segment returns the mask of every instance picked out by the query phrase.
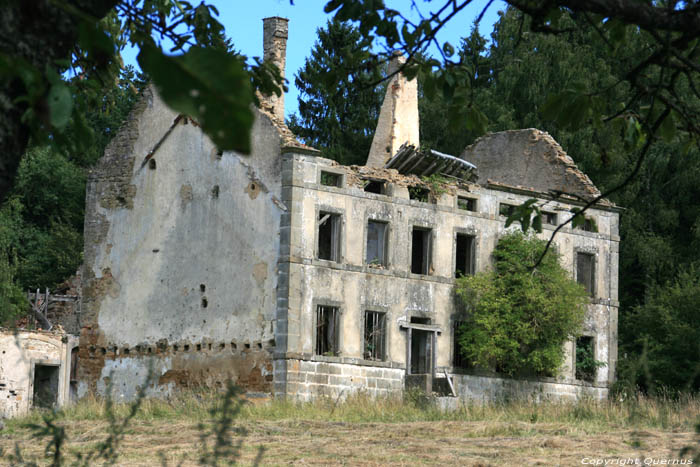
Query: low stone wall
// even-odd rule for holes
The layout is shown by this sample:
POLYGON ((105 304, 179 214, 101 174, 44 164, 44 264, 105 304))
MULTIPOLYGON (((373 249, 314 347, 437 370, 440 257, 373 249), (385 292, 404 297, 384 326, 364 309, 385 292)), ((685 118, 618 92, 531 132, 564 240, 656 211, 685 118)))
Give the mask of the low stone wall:
POLYGON ((314 361, 295 359, 279 359, 274 362, 276 382, 285 377, 286 384, 275 384, 275 397, 287 396, 306 401, 321 396, 343 399, 349 395, 358 392, 364 392, 371 397, 384 396, 403 392, 405 369, 380 366, 369 364, 357 364, 322 361, 314 361))
POLYGON ((536 401, 551 400, 575 400, 587 397, 596 400, 602 400, 608 397, 608 388, 593 386, 589 384, 561 383, 550 381, 538 381, 507 379, 495 377, 460 374, 452 374, 453 381, 458 397, 464 400, 477 400, 490 401, 508 399, 528 399, 536 401))

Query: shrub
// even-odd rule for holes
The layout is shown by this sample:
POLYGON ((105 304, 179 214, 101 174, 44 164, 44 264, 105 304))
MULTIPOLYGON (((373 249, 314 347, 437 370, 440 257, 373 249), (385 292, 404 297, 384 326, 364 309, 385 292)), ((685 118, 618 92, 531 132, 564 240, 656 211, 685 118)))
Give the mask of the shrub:
POLYGON ((500 239, 494 252, 495 270, 457 279, 456 291, 459 305, 464 311, 463 323, 458 330, 458 340, 462 354, 472 365, 492 369, 510 376, 517 375, 533 375, 544 376, 556 374, 564 359, 564 343, 581 332, 588 297, 583 287, 572 280, 560 264, 558 254, 550 249, 537 268, 531 268, 545 247, 545 242, 534 237, 523 235, 520 231, 507 234, 500 239))

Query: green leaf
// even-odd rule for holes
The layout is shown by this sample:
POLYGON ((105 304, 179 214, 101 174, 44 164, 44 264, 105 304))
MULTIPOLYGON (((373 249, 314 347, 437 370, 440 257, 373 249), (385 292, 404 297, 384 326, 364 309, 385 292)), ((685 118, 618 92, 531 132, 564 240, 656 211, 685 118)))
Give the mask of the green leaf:
POLYGON ((151 45, 144 45, 137 59, 143 70, 151 76, 162 98, 168 106, 197 120, 205 132, 220 150, 234 150, 246 154, 250 152, 250 132, 254 119, 251 107, 253 100, 249 77, 245 71, 240 59, 221 50, 209 48, 192 47, 185 54, 173 57, 164 55, 161 50, 151 45))
POLYGON ((659 133, 662 138, 668 142, 672 141, 676 134, 676 127, 673 116, 673 112, 669 112, 662 122, 659 128, 659 133))
POLYGON ((537 213, 534 217, 532 223, 532 227, 536 232, 541 233, 542 231, 542 215, 539 211, 539 209, 537 213))
POLYGON ((448 57, 451 57, 454 53, 454 48, 449 42, 445 42, 443 46, 443 50, 444 54, 448 57))
POLYGON ((54 83, 51 87, 47 97, 47 102, 49 109, 50 121, 52 126, 59 129, 63 129, 70 120, 73 102, 69 88, 63 82, 59 81, 54 83))

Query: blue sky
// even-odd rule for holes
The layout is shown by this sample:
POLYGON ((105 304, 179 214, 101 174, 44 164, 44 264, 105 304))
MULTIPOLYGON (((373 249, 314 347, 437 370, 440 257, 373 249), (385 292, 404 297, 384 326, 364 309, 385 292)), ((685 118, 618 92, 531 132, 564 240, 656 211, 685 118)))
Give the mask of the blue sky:
MULTIPOLYGON (((298 90, 294 87, 294 76, 303 65, 306 58, 310 53, 316 40, 316 30, 324 26, 331 15, 326 15, 322 10, 328 0, 295 0, 295 5, 291 6, 289 0, 207 0, 219 10, 219 20, 224 26, 227 34, 232 40, 236 49, 250 57, 262 55, 262 19, 271 16, 281 16, 289 19, 289 37, 287 47, 287 63, 286 76, 289 81, 289 91, 286 95, 285 101, 287 117, 297 111, 298 90)), ((469 34, 473 22, 487 2, 482 0, 464 10, 441 30, 438 39, 442 42, 448 41, 456 47, 459 43, 460 38, 469 34)), ((498 18, 497 11, 506 9, 503 1, 495 1, 482 20, 480 27, 481 34, 488 37, 492 29, 492 25, 498 18)), ((410 14, 410 0, 387 0, 386 5, 410 14)), ((132 49, 123 52, 125 62, 136 65, 135 53, 132 49)), ((431 10, 418 0, 423 15, 427 15, 431 10)), ((433 8, 442 3, 435 1, 426 5, 433 8)), ((413 12, 414 20, 418 16, 413 12)))

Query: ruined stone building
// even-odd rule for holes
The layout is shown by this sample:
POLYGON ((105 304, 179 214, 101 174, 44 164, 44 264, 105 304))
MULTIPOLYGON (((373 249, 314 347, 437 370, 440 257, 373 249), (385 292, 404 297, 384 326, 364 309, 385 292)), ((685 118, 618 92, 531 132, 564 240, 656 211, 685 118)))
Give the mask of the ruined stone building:
MULTIPOLYGON (((342 166, 297 141, 284 124, 284 99, 266 99, 252 129, 252 155, 218 151, 195 122, 168 109, 153 89, 148 89, 89 177, 86 210, 81 325, 76 390, 79 396, 91 391, 132 396, 152 370, 149 392, 156 395, 195 385, 221 386, 229 378, 248 391, 308 399, 319 395, 342 396, 359 390, 378 396, 402 391, 408 383, 443 391, 446 373, 459 397, 491 398, 506 394, 539 394, 556 397, 605 397, 615 373, 617 334, 618 208, 604 200, 588 211, 585 229, 563 228, 554 241, 565 266, 591 293, 583 338, 567 344, 566 364, 556 379, 508 380, 492 372, 468 368, 456 351, 454 330, 460 319, 454 304, 454 277, 491 268, 491 256, 511 207, 535 197, 545 214, 544 238, 577 207, 600 193, 549 134, 531 128, 485 135, 457 157, 419 149, 417 85, 398 74, 390 82, 366 166, 342 166), (591 347, 596 359, 606 362, 589 380, 577 379, 575 345, 591 347), (451 180, 443 192, 425 181, 433 173, 451 180)), ((272 17, 264 20, 265 58, 284 64, 288 20, 272 17)))

